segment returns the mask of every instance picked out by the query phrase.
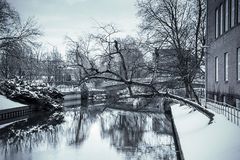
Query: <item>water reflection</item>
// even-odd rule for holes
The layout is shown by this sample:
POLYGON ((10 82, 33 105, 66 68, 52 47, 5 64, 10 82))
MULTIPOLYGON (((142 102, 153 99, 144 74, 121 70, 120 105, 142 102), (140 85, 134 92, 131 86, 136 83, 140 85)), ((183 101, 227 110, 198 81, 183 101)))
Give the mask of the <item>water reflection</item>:
POLYGON ((135 113, 123 112, 111 111, 113 112, 105 112, 103 117, 101 115, 101 134, 103 138, 110 138, 110 144, 115 147, 118 151, 126 154, 127 159, 174 159, 175 155, 175 148, 173 140, 171 133, 171 128, 169 128, 168 123, 164 123, 166 120, 164 115, 156 115, 152 114, 148 115, 139 113, 135 113), (163 129, 156 129, 161 128, 163 129))
POLYGON ((82 109, 78 109, 80 108, 74 110, 68 109, 69 110, 65 113, 65 117, 67 120, 67 122, 70 122, 66 129, 67 131, 67 142, 69 145, 73 145, 80 146, 89 135, 89 132, 92 124, 95 123, 98 114, 100 113, 99 110, 92 109, 88 109, 84 107, 82 109))
POLYGON ((0 130, 0 159, 13 160, 37 159, 38 160, 47 159, 95 159, 176 159, 174 143, 170 124, 163 114, 131 113, 130 112, 107 109, 103 111, 103 106, 95 105, 97 106, 91 105, 91 107, 87 107, 65 108, 64 113, 56 113, 52 115, 36 115, 26 120, 7 127, 0 130))
POLYGON ((57 135, 58 132, 61 128, 60 124, 63 122, 64 117, 62 113, 57 113, 53 114, 45 114, 44 116, 40 114, 36 114, 27 119, 13 124, 0 130, 0 136, 1 154, 0 159, 12 159, 23 159, 25 158, 24 154, 30 153, 36 148, 40 146, 43 140, 48 142, 49 145, 52 145, 53 148, 56 148, 57 144, 58 144, 59 138, 57 135), (21 153, 23 153, 23 158, 21 154, 21 153))

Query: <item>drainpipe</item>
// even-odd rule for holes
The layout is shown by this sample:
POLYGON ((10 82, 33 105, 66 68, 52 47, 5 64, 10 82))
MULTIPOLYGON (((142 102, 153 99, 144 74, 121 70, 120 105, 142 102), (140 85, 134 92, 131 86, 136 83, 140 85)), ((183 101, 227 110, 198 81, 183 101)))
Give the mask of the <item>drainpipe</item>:
POLYGON ((201 47, 204 53, 205 57, 205 95, 204 93, 205 105, 204 105, 206 109, 207 107, 207 67, 208 69, 207 62, 207 53, 206 49, 210 47, 209 46, 205 46, 205 45, 201 47))

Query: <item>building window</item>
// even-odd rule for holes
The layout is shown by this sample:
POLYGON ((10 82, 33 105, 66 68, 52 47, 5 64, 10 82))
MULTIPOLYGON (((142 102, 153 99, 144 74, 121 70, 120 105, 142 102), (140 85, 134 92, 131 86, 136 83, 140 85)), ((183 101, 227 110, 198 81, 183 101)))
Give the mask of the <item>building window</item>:
POLYGON ((226 104, 226 96, 223 96, 223 104, 226 104))
POLYGON ((237 13, 238 17, 238 23, 240 23, 240 0, 238 0, 238 15, 237 13))
POLYGON ((240 100, 238 99, 236 99, 236 108, 240 109, 240 100))
POLYGON ((219 71, 218 61, 218 57, 216 57, 215 60, 215 81, 218 82, 219 78, 218 69, 219 71))
POLYGON ((224 16, 223 11, 223 4, 221 4, 220 9, 220 35, 224 34, 223 33, 223 29, 224 25, 223 20, 224 17, 222 16, 224 16))
POLYGON ((231 27, 234 27, 235 23, 235 0, 231 0, 231 27))
POLYGON ((226 0, 225 3, 225 31, 228 31, 229 27, 229 0, 226 0))
POLYGON ((240 80, 240 48, 238 48, 237 51, 237 79, 240 80))
POLYGON ((228 81, 228 69, 229 65, 228 60, 229 59, 228 56, 230 54, 226 53, 224 55, 224 77, 225 81, 228 81))
POLYGON ((219 9, 216 9, 215 14, 215 31, 216 39, 218 37, 219 33, 219 9))

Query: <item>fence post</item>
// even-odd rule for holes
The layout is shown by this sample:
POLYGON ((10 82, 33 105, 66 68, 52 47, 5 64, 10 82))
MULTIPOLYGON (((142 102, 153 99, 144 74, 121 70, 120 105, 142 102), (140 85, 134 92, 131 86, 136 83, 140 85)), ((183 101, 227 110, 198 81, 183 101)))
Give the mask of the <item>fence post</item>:
POLYGON ((223 110, 222 112, 223 108, 222 104, 220 105, 221 115, 223 112, 223 110))
POLYGON ((237 112, 238 112, 236 108, 235 109, 235 113, 236 123, 234 124, 237 124, 237 120, 238 120, 237 116, 237 112))
POLYGON ((234 124, 236 124, 235 117, 236 119, 236 111, 235 113, 236 109, 234 107, 234 124))
POLYGON ((224 103, 224 116, 226 116, 226 105, 224 103))
POLYGON ((218 105, 220 105, 219 109, 220 107, 220 114, 222 114, 222 108, 221 104, 218 105))
POLYGON ((218 111, 220 115, 221 113, 221 106, 219 102, 218 104, 218 111))
POLYGON ((218 111, 220 115, 221 113, 221 106, 218 102, 218 111))
POLYGON ((227 116, 227 105, 225 103, 225 116, 227 116))
POLYGON ((239 125, 239 111, 237 109, 237 125, 239 125))
POLYGON ((222 102, 222 113, 224 116, 224 104, 222 102))
POLYGON ((224 108, 224 104, 222 102, 221 107, 221 114, 225 113, 223 112, 224 108))
POLYGON ((230 120, 230 115, 229 117, 230 111, 229 106, 228 108, 228 120, 230 120))

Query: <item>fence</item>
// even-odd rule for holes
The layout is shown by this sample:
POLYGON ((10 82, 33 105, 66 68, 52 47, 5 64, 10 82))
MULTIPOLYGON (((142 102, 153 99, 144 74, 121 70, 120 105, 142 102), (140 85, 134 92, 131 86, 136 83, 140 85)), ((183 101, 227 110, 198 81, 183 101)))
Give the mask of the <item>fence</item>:
POLYGON ((217 101, 211 99, 207 99, 207 102, 204 101, 206 100, 201 100, 204 102, 201 104, 205 104, 206 103, 207 108, 208 108, 216 112, 217 113, 221 114, 227 117, 227 119, 238 126, 240 126, 240 109, 237 108, 226 103, 217 101))
POLYGON ((56 88, 62 92, 80 92, 81 90, 81 88, 79 87, 75 87, 72 85, 73 86, 60 85, 56 87, 56 88))

